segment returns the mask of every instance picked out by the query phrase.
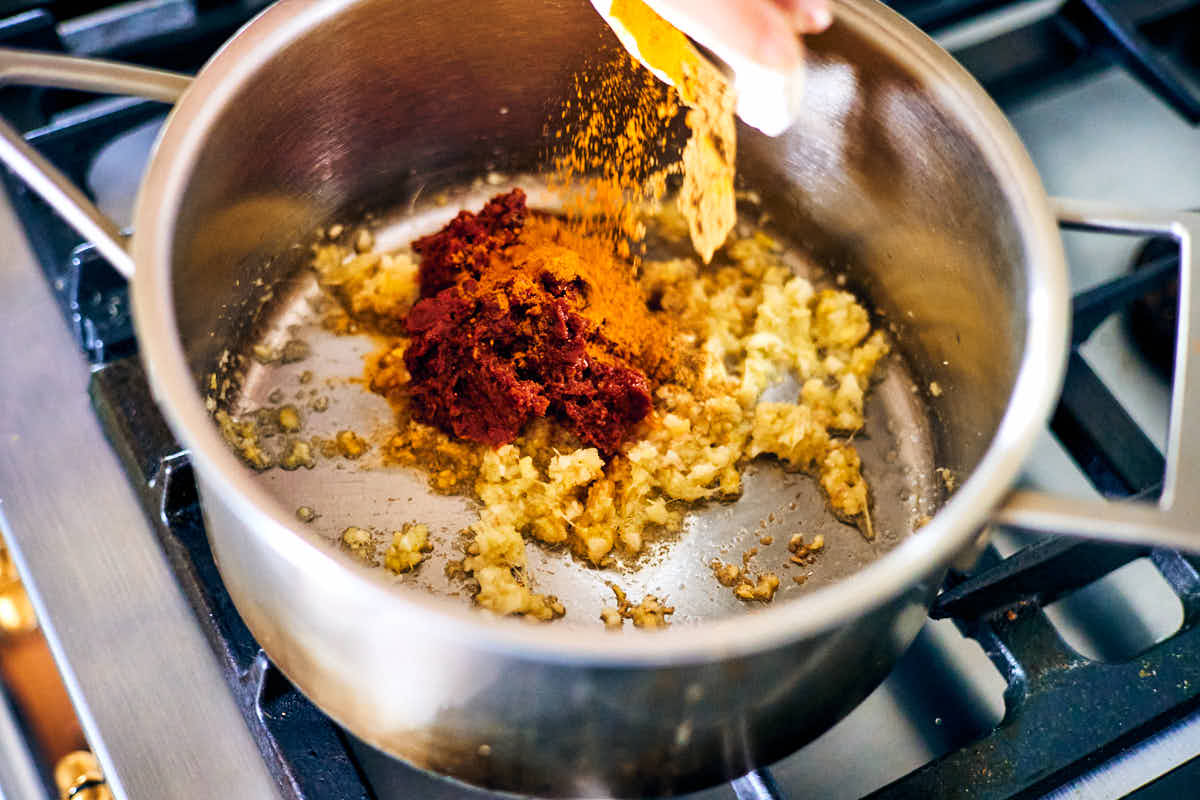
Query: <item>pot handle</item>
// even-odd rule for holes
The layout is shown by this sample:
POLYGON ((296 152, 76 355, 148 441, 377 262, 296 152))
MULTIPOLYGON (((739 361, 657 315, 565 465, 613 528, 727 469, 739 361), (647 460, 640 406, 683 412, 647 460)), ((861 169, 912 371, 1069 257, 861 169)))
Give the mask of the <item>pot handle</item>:
POLYGON ((994 523, 1036 532, 1063 534, 1200 552, 1200 369, 1200 331, 1190 315, 1200 313, 1196 247, 1200 242, 1200 213, 1128 210, 1074 199, 1058 199, 1053 202, 1060 225, 1068 229, 1136 235, 1169 235, 1179 243, 1180 255, 1178 330, 1163 489, 1157 503, 1068 498, 1029 490, 1014 490, 991 518, 994 523))
MULTIPOLYGON (((171 104, 175 103, 190 84, 191 77, 175 73, 100 60, 37 52, 0 48, 0 85, 24 85, 73 89, 106 94, 132 95, 171 104)), ((60 214, 67 222, 96 247, 115 268, 128 279, 134 274, 134 262, 128 250, 128 236, 62 173, 26 142, 22 135, 5 121, 0 120, 0 160, 60 214)))

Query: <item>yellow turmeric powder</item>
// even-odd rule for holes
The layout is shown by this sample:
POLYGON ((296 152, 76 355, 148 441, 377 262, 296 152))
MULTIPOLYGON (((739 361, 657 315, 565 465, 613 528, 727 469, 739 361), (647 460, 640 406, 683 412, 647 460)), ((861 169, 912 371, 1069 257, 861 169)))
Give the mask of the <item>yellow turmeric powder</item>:
POLYGON ((702 58, 684 34, 664 20, 641 0, 613 0, 609 14, 620 22, 635 40, 642 56, 650 66, 663 72, 680 91, 685 103, 691 103, 695 100, 683 94, 685 79, 684 64, 691 65, 694 71, 696 65, 702 58))
POLYGON ((651 314, 636 282, 633 267, 614 253, 608 242, 589 235, 553 217, 532 214, 525 222, 521 237, 500 261, 494 261, 488 277, 491 285, 499 285, 512 278, 507 273, 518 271, 533 276, 548 274, 565 283, 577 282, 585 286, 586 301, 580 308, 580 314, 594 323, 606 341, 605 348, 644 371, 655 383, 669 378, 675 361, 672 326, 663 316, 651 314))
POLYGON ((642 221, 645 201, 658 199, 665 193, 667 175, 680 170, 680 164, 659 159, 673 149, 667 142, 675 136, 670 127, 679 110, 675 93, 643 69, 636 71, 631 59, 623 52, 614 60, 575 75, 574 92, 561 109, 562 129, 555 132, 554 171, 549 187, 559 195, 572 226, 601 239, 608 239, 622 256, 630 256, 630 243, 640 241, 646 232, 642 221))

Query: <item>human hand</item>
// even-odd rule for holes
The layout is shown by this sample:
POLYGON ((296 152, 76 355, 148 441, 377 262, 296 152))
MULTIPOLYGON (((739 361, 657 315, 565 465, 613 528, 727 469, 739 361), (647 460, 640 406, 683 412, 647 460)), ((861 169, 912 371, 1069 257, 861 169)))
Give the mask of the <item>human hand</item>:
POLYGON ((770 136, 780 135, 794 123, 803 105, 804 68, 803 47, 800 34, 822 32, 833 22, 828 0, 620 0, 590 0, 595 8, 610 24, 628 50, 663 80, 671 84, 680 78, 672 72, 681 66, 655 62, 662 54, 642 53, 641 38, 652 45, 657 35, 671 41, 671 31, 660 29, 672 26, 708 50, 722 64, 737 97, 737 114, 743 121, 770 136))
POLYGON ((715 42, 726 52, 732 52, 771 69, 786 72, 798 68, 802 60, 802 45, 798 34, 820 33, 829 27, 833 20, 829 0, 648 0, 647 4, 667 20, 705 46, 715 50, 715 42))

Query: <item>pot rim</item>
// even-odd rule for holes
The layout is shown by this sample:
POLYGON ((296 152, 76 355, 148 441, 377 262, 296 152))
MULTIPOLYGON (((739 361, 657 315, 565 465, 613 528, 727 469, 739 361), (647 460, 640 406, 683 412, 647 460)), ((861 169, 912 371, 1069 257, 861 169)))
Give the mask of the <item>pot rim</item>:
POLYGON ((1007 119, 965 69, 917 28, 884 5, 834 0, 835 19, 863 30, 893 57, 908 65, 949 108, 961 109, 958 121, 970 132, 990 166, 1008 179, 1003 187, 1024 234, 1030 268, 1026 299, 1026 341, 1013 391, 999 426, 979 465, 925 527, 857 573, 795 600, 745 614, 649 633, 615 636, 597 624, 594 629, 525 623, 466 607, 460 600, 404 595, 391 590, 335 548, 318 546, 299 526, 292 512, 261 486, 225 444, 205 408, 177 336, 171 281, 171 245, 177 213, 201 144, 223 108, 275 53, 359 0, 283 0, 264 11, 221 47, 172 111, 162 129, 136 203, 132 251, 137 268, 132 293, 139 344, 155 398, 171 426, 189 450, 201 481, 237 511, 252 535, 266 536, 273 550, 307 576, 318 574, 328 591, 366 593, 378 608, 395 607, 397 620, 449 641, 471 641, 477 648, 552 662, 620 666, 662 666, 738 656, 773 648, 840 626, 909 590, 938 571, 971 542, 1015 480, 1056 401, 1066 361, 1068 338, 1068 280, 1061 238, 1038 173, 1007 119))

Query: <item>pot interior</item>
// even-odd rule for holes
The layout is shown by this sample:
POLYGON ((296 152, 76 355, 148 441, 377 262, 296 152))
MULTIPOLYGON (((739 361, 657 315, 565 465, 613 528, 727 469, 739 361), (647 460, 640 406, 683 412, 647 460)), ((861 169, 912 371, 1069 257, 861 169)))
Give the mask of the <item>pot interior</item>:
MULTIPOLYGON (((246 353, 258 341, 294 335, 311 282, 304 270, 314 228, 372 218, 395 239, 428 232, 447 216, 430 198, 459 191, 460 207, 477 208, 489 192, 471 184, 482 176, 544 174, 560 109, 574 95, 574 76, 612 58, 618 45, 588 4, 582 0, 409 2, 353 2, 237 76, 237 87, 204 133, 170 239, 175 320, 200 393, 208 393, 210 376, 239 373, 237 402, 252 408, 305 367, 268 375, 248 361, 230 368, 226 353, 246 353)), ((891 334, 897 351, 868 407, 868 435, 862 445, 885 535, 869 544, 843 524, 844 553, 810 589, 856 570, 910 534, 923 510, 933 511, 944 491, 938 467, 957 482, 971 474, 992 441, 1008 406, 1026 344, 1030 260, 1027 240, 1001 175, 978 146, 979 123, 912 65, 897 58, 886 31, 843 21, 809 42, 806 106, 795 129, 776 139, 739 127, 738 181, 761 196, 762 206, 798 251, 855 290, 891 334)), ((342 527, 433 520, 451 534, 468 508, 454 498, 422 498, 418 515, 408 498, 428 496, 418 475, 273 471, 262 476, 285 507, 320 504, 328 486, 342 484, 349 499, 327 500, 324 535, 335 536, 342 527), (364 511, 363 495, 388 497, 395 504, 364 511)), ((707 529, 746 532, 746 543, 758 536, 754 526, 785 492, 804 494, 804 479, 765 473, 748 485, 745 519, 720 508, 707 529)), ((742 606, 717 588, 701 554, 680 550, 689 570, 668 574, 679 586, 707 582, 699 618, 739 611, 742 606)), ((333 428, 360 415, 387 417, 360 387, 343 385, 333 428)), ((359 374, 362 351, 330 337, 319 348, 346 378, 359 374)), ((815 491, 788 525, 813 527, 809 512, 823 503, 815 491)), ((569 560, 557 559, 549 567, 571 573, 569 560)), ((604 593, 602 580, 584 590, 590 596, 604 593)), ((438 577, 427 582, 437 590, 453 590, 438 577)), ((647 578, 650 589, 669 578, 647 578)))

